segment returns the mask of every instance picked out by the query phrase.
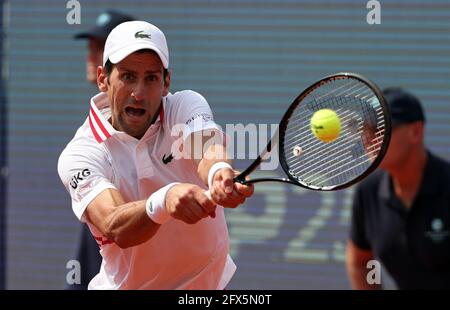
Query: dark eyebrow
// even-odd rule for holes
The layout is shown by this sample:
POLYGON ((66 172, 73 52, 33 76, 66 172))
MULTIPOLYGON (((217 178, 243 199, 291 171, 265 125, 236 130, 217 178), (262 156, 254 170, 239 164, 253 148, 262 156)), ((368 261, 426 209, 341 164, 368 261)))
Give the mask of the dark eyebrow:
POLYGON ((144 73, 146 74, 154 74, 163 73, 159 70, 149 70, 144 73))
POLYGON ((123 68, 117 67, 118 71, 121 73, 131 73, 135 74, 136 72, 130 69, 123 68))

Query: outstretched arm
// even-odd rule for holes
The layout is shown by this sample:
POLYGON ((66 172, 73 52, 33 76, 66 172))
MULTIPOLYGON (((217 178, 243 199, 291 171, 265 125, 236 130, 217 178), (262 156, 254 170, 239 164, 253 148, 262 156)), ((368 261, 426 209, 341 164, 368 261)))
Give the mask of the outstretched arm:
POLYGON ((225 139, 212 136, 222 134, 217 131, 209 130, 210 131, 196 132, 190 135, 187 140, 191 157, 196 162, 198 174, 204 183, 209 186, 213 200, 217 203, 225 207, 234 208, 243 203, 245 199, 253 194, 253 185, 243 185, 239 183, 234 183, 233 178, 240 173, 231 167, 231 161, 227 153, 225 139), (196 158, 194 155, 200 153, 202 154, 201 158, 196 158), (201 153, 197 151, 196 147, 202 147, 201 153), (196 144, 195 141, 202 141, 202 144, 196 144))
POLYGON ((377 284, 369 284, 367 280, 367 275, 369 271, 367 268, 367 262, 374 258, 373 252, 370 250, 365 250, 358 247, 349 239, 347 243, 346 256, 346 264, 347 272, 349 279, 351 283, 352 289, 363 290, 373 290, 382 289, 381 285, 377 284))
POLYGON ((164 188, 160 189, 147 200, 143 200, 125 203, 120 193, 115 189, 107 189, 100 193, 88 206, 85 212, 86 219, 90 222, 107 238, 122 248, 126 248, 140 244, 152 238, 157 232, 160 226, 171 217, 180 220, 189 224, 193 224, 206 217, 215 210, 215 204, 204 195, 203 189, 195 185, 189 184, 175 184, 165 191, 164 188), (150 211, 159 208, 156 215, 150 211), (163 199, 153 198, 159 195, 163 199))

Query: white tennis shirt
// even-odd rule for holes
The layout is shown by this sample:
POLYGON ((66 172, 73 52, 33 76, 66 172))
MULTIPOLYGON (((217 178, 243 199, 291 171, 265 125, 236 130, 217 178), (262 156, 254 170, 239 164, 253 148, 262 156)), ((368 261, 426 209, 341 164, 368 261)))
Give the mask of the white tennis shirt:
MULTIPOLYGON (((155 191, 172 182, 191 183, 206 189, 197 172, 197 168, 192 160, 171 158, 173 143, 180 138, 172 135, 170 130, 177 124, 184 124, 184 138, 194 131, 213 128, 220 130, 213 120, 212 113, 207 101, 198 93, 191 91, 181 91, 164 97, 159 117, 140 140, 114 129, 108 121, 111 115, 106 93, 100 93, 91 99, 89 116, 63 151, 58 161, 58 172, 62 181, 71 195, 73 212, 81 221, 87 222, 83 214, 90 202, 100 193, 108 188, 117 189, 126 202, 146 199, 155 191)), ((155 235, 146 242, 126 249, 122 249, 102 235, 91 223, 87 223, 94 237, 98 242, 103 260, 99 273, 89 282, 89 289, 224 289, 236 270, 236 266, 229 255, 229 238, 223 208, 217 207, 215 219, 208 217, 192 225, 173 218, 161 226, 155 235)))

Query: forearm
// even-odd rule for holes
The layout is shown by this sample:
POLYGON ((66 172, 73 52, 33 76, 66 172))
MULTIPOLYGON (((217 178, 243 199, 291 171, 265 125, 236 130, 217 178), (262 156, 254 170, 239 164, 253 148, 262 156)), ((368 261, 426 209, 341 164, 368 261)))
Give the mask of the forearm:
POLYGON ((109 216, 106 221, 105 236, 122 248, 126 248, 140 244, 148 240, 154 236, 159 228, 160 225, 152 221, 148 216, 145 209, 146 200, 132 202, 117 206, 113 212, 109 216))
POLYGON ((215 163, 220 162, 226 162, 231 165, 232 161, 228 157, 225 146, 218 144, 214 144, 209 147, 205 152, 202 159, 198 163, 197 172, 204 184, 208 184, 208 174, 211 168, 215 163))
MULTIPOLYGON (((231 161, 227 153, 226 144, 223 140, 207 146, 210 140, 203 138, 202 151, 202 158, 199 160, 195 160, 197 167, 197 173, 204 184, 208 186, 210 195, 206 195, 218 205, 228 208, 235 208, 239 205, 245 202, 245 199, 253 194, 253 186, 234 183, 234 178, 237 173, 231 166, 231 161)), ((195 149, 191 148, 191 154, 195 154, 195 149)), ((212 217, 214 217, 214 213, 208 212, 212 217)))
POLYGON ((369 284, 374 281, 368 281, 368 275, 371 270, 366 266, 369 261, 374 259, 374 255, 371 249, 366 249, 358 247, 350 238, 347 242, 346 253, 346 266, 348 277, 351 283, 352 289, 365 290, 371 290, 382 289, 381 285, 375 284, 369 284))
POLYGON ((119 192, 114 189, 107 189, 100 193, 88 206, 84 214, 88 222, 94 225, 101 233, 105 237, 112 241, 120 247, 124 248, 136 245, 144 242, 153 236, 157 231, 160 225, 155 221, 150 218, 146 210, 146 200, 130 202, 126 203, 119 192))
POLYGON ((383 287, 379 284, 371 284, 367 281, 367 277, 368 273, 370 270, 365 267, 365 265, 358 266, 350 265, 347 264, 347 270, 348 276, 350 280, 352 289, 357 290, 379 290, 383 287))

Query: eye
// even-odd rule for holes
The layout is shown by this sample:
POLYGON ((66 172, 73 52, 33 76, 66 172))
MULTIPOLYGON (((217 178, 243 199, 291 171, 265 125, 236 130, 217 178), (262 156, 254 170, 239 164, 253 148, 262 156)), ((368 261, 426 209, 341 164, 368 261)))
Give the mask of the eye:
POLYGON ((148 75, 147 78, 148 81, 156 81, 158 80, 158 76, 153 74, 152 75, 148 75))
POLYGON ((126 73, 122 74, 122 79, 128 81, 132 80, 134 79, 134 75, 130 73, 126 73))

